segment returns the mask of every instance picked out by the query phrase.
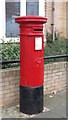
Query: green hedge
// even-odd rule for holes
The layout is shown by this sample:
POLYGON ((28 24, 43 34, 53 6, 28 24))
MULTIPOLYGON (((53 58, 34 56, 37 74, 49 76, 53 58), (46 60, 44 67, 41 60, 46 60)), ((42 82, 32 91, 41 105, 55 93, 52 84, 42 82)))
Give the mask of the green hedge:
MULTIPOLYGON (((10 41, 6 43, 3 41, 3 42, 0 46, 1 46, 0 49, 0 55, 3 57, 0 57, 0 61, 1 59, 4 60, 16 60, 20 59, 20 46, 18 42, 16 43, 17 42, 12 42, 12 40, 10 40, 10 41)), ((10 64, 2 65, 2 68, 9 67, 19 66, 19 63, 12 63, 14 64, 10 64)))
MULTIPOLYGON (((63 39, 52 41, 48 41, 48 39, 50 40, 51 39, 49 35, 47 40, 47 41, 45 45, 44 56, 61 55, 59 54, 68 54, 68 40, 63 39)), ((2 44, 0 44, 0 60, 16 60, 20 59, 20 44, 15 42, 13 43, 12 44, 12 40, 8 41, 10 42, 4 43, 4 40, 2 44)), ((61 59, 57 59, 45 60, 45 63, 53 62, 66 60, 65 58, 63 59, 62 57, 61 59)), ((2 68, 8 67, 19 66, 18 62, 16 65, 16 63, 14 64, 2 65, 2 68)))
POLYGON ((20 49, 19 43, 17 42, 12 42, 12 40, 10 40, 10 41, 6 43, 3 41, 1 45, 1 49, 2 59, 4 60, 8 60, 19 59, 20 49))
MULTIPOLYGON (((63 40, 62 38, 61 40, 57 40, 50 42, 46 42, 44 54, 46 56, 59 55, 68 54, 68 45, 67 47, 68 40, 63 39, 65 40, 63 40)), ((58 59, 45 60, 45 63, 53 62, 66 60, 66 58, 59 58, 61 59, 56 58, 58 59)))

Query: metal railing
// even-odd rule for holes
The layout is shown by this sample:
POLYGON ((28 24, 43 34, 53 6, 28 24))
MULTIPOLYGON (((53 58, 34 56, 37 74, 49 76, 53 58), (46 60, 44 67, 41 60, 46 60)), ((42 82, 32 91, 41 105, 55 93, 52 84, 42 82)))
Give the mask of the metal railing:
MULTIPOLYGON (((67 58, 68 56, 68 54, 64 54, 62 55, 58 55, 50 56, 46 56, 45 55, 44 60, 48 59, 52 59, 63 58, 67 58)), ((16 63, 20 63, 20 60, 0 60, 0 64, 5 64, 16 63)))
POLYGON ((46 56, 45 55, 44 60, 47 59, 51 59, 62 58, 68 57, 68 54, 64 54, 62 55, 58 55, 50 56, 46 56))

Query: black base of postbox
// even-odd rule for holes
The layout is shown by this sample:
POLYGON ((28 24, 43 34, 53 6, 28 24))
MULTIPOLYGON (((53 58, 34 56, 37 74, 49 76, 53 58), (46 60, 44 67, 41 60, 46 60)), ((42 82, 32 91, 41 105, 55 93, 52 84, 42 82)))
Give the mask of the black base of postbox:
POLYGON ((33 114, 37 114, 41 112, 42 112, 43 108, 43 86, 35 87, 28 87, 20 86, 20 111, 23 113, 32 115, 33 114))

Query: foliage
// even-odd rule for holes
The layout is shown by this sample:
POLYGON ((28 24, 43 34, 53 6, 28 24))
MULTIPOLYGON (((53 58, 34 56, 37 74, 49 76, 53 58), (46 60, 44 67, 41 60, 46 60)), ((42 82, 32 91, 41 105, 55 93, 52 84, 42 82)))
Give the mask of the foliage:
MULTIPOLYGON (((16 43, 17 42, 12 42, 12 40, 10 40, 10 41, 6 43, 3 41, 0 46, 1 46, 0 49, 0 53, 2 57, 0 57, 0 61, 1 59, 4 60, 18 60, 20 57, 20 49, 19 51, 20 47, 18 42, 16 43)), ((7 64, 9 65, 5 64, 7 65, 2 65, 2 68, 7 67, 17 66, 20 65, 15 63, 13 64, 7 64)))
POLYGON ((46 36, 47 42, 48 43, 52 43, 52 39, 53 41, 52 37, 53 38, 52 36, 53 35, 47 32, 46 36))
MULTIPOLYGON (((44 55, 46 56, 59 55, 68 54, 68 40, 64 39, 66 38, 61 38, 60 36, 56 36, 54 41, 53 42, 52 35, 48 33, 47 33, 46 37, 47 41, 46 41, 44 55)), ((63 61, 67 59, 65 58, 59 58, 61 59, 56 58, 58 59, 45 60, 45 63, 54 62, 59 61, 63 61)))
MULTIPOLYGON (((47 40, 51 40, 49 41, 47 41, 45 45, 44 56, 60 55, 64 54, 68 54, 68 40, 63 39, 65 38, 60 38, 60 41, 57 36, 57 40, 56 38, 55 41, 52 41, 52 35, 48 34, 47 39, 47 40)), ((20 45, 17 41, 17 44, 16 42, 12 42, 12 40, 10 40, 10 41, 6 43, 3 41, 0 45, 0 60, 19 60, 20 58, 20 45)), ((57 59, 45 60, 45 63, 54 62, 59 61, 63 61, 67 59, 63 58, 60 58, 62 59, 57 59)), ((2 68, 10 67, 19 66, 19 63, 15 63, 13 64, 8 64, 2 65, 2 68)))

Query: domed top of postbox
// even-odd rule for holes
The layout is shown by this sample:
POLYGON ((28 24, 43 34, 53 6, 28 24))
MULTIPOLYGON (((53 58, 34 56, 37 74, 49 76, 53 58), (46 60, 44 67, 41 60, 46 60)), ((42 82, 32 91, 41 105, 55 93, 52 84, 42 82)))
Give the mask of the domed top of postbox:
POLYGON ((23 17, 19 17, 15 19, 15 22, 18 23, 35 23, 42 24, 47 22, 47 18, 40 16, 21 16, 23 17))

